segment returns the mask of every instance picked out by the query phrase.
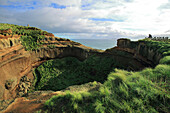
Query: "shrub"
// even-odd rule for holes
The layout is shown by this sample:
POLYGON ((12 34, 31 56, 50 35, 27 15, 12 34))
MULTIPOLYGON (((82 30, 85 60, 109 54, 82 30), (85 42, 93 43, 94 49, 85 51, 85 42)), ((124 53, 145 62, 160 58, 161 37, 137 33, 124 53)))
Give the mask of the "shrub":
POLYGON ((22 45, 27 49, 25 50, 35 50, 39 48, 40 46, 40 45, 44 44, 40 41, 44 38, 44 36, 33 34, 35 35, 29 36, 21 36, 21 41, 22 45))
POLYGON ((163 64, 169 64, 170 66, 170 56, 166 56, 160 60, 160 63, 163 64))

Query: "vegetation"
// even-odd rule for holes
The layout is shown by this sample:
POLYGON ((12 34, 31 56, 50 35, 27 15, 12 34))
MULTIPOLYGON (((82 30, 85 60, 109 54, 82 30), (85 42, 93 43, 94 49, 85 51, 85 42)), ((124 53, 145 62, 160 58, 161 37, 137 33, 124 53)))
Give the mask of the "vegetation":
POLYGON ((141 40, 140 41, 145 43, 147 47, 149 47, 156 51, 157 51, 165 56, 168 55, 170 55, 170 50, 169 52, 170 48, 170 42, 166 41, 168 42, 161 41, 157 41, 145 39, 141 40))
MULTIPOLYGON (((170 47, 169 42, 153 41, 148 41, 144 40, 144 42, 148 47, 153 48, 157 51, 163 54, 164 57, 160 60, 160 64, 157 65, 154 69, 150 68, 147 68, 141 71, 137 72, 130 72, 123 70, 118 69, 112 70, 117 66, 113 66, 113 64, 106 60, 104 64, 102 63, 102 67, 108 66, 104 70, 111 66, 107 73, 102 73, 104 69, 96 67, 96 71, 100 73, 89 80, 95 80, 103 83, 98 91, 70 92, 66 91, 64 94, 60 95, 54 96, 46 102, 44 108, 41 110, 48 112, 64 112, 68 113, 70 112, 87 113, 91 112, 98 113, 111 113, 117 112, 148 113, 157 113, 159 112, 164 113, 168 113, 170 108, 170 102, 169 104, 170 98, 170 87, 169 89, 170 81, 170 58, 169 53, 170 47), (103 81, 104 79, 102 77, 107 78, 107 80, 103 81)), ((82 69, 77 67, 77 71, 73 71, 75 69, 70 69, 75 73, 75 78, 71 79, 68 77, 69 81, 76 80, 77 76, 76 77, 77 72, 88 73, 91 69, 87 70, 88 67, 91 68, 89 65, 84 65, 82 69), (82 71, 85 69, 86 71, 82 71)), ((94 59, 89 61, 90 64, 94 64, 94 67, 98 65, 98 64, 94 59)), ((89 77, 83 77, 81 73, 79 76, 83 80, 89 77)), ((63 69, 68 69, 68 68, 60 66, 63 69)), ((100 60, 97 62, 102 62, 101 58, 100 60)), ((41 71, 47 68, 42 68, 41 71)), ((67 76, 71 75, 68 72, 67 76)), ((74 63, 76 62, 72 60, 74 63)), ((60 82, 64 80, 60 80, 60 82)), ((75 65, 79 66, 78 64, 75 65)), ((72 65, 69 66, 72 67, 72 65)), ((89 60, 85 61, 86 62, 89 60)))
POLYGON ((170 56, 166 56, 160 60, 160 63, 163 64, 169 64, 170 66, 170 56))
POLYGON ((13 35, 17 34, 18 35, 22 35, 21 38, 22 45, 27 49, 25 50, 35 50, 39 48, 41 44, 42 45, 43 44, 41 40, 42 40, 46 37, 44 35, 48 34, 48 32, 42 30, 35 27, 22 26, 10 24, 2 23, 0 23, 0 31, 3 30, 9 30, 9 29, 13 31, 10 33, 6 33, 0 32, 0 34, 5 35, 5 36, 9 34, 9 35, 13 35))
MULTIPOLYGON (((117 66, 117 68, 119 63, 112 58, 108 57, 105 57, 93 56, 89 58, 82 62, 73 57, 69 57, 61 59, 50 60, 38 67, 35 72, 36 72, 36 76, 38 77, 37 81, 36 90, 54 90, 54 91, 63 89, 68 87, 68 86, 81 84, 89 82, 96 81, 103 83, 107 78, 107 76, 113 69, 116 65, 117 66)), ((120 68, 125 68, 121 66, 120 66, 120 68)))
POLYGON ((46 47, 50 47, 48 48, 52 49, 57 47, 54 45, 49 45, 46 47))
POLYGON ((44 39, 44 36, 40 35, 34 35, 32 36, 21 36, 21 40, 22 44, 26 49, 27 50, 35 50, 39 48, 41 44, 42 46, 43 42, 40 40, 44 39))
POLYGON ((159 65, 154 69, 149 69, 149 71, 144 70, 141 72, 129 72, 121 70, 115 69, 115 71, 110 73, 108 77, 107 81, 104 82, 103 86, 101 86, 100 91, 87 92, 75 93, 65 92, 67 93, 61 95, 55 96, 48 100, 45 104, 44 110, 50 112, 82 112, 86 112, 109 113, 119 112, 146 113, 153 113, 160 112, 167 113, 169 109, 169 106, 170 96, 168 92, 168 89, 163 86, 165 85, 160 85, 158 81, 162 78, 164 81, 168 81, 170 73, 170 66, 166 65, 159 65), (156 75, 160 77, 151 76, 147 76, 147 72, 153 73, 153 75, 156 75), (160 74, 164 75, 165 73, 168 74, 163 77, 159 76, 160 74), (163 68, 166 71, 162 71, 163 68))
MULTIPOLYGON (((165 41, 157 41, 145 39, 139 41, 142 42, 149 48, 153 49, 155 52, 159 52, 163 57, 158 65, 154 68, 147 68, 141 71, 137 72, 126 71, 120 69, 126 69, 127 67, 120 65, 118 61, 113 58, 109 56, 92 56, 81 62, 77 58, 69 57, 60 59, 50 60, 44 63, 40 66, 34 71, 35 78, 34 85, 36 90, 52 90, 56 91, 61 90, 73 85, 78 85, 79 89, 88 86, 94 86, 98 84, 98 82, 103 83, 98 86, 98 90, 86 90, 63 91, 63 93, 59 95, 54 96, 50 99, 46 101, 43 108, 38 112, 49 112, 56 113, 64 112, 68 113, 72 112, 79 113, 112 113, 116 112, 123 113, 156 113, 160 112, 162 113, 166 113, 170 112, 170 59, 170 44, 169 40, 165 41), (86 83, 89 85, 80 85, 86 83)), ((10 24, 0 24, 0 30, 5 30, 12 29, 12 35, 16 34, 21 35, 21 41, 26 50, 35 50, 39 48, 43 43, 40 41, 44 39, 44 35, 48 33, 46 32, 34 27, 19 26, 10 24)), ((133 41, 130 47, 134 48, 137 44, 133 41)), ((123 56, 127 56, 125 52, 118 53, 123 56)), ((55 45, 48 45, 49 48, 55 48, 55 45)), ((4 35, 8 35, 8 33, 6 34, 0 33, 4 35)))
MULTIPOLYGON (((22 26, 11 24, 4 23, 0 23, 0 30, 6 30, 11 29, 12 31, 13 36, 14 34, 31 36, 35 34, 44 35, 48 33, 48 32, 42 30, 35 27, 22 26)), ((1 34, 3 34, 2 32, 1 34)))

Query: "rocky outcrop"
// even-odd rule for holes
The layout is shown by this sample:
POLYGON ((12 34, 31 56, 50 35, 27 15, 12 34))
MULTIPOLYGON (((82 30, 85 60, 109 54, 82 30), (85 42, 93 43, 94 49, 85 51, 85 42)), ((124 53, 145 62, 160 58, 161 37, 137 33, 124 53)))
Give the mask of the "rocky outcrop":
POLYGON ((0 30, 0 33, 5 33, 12 34, 12 30, 11 29, 7 29, 5 30, 0 30))
POLYGON ((142 69, 146 67, 152 67, 158 63, 161 56, 158 52, 153 51, 152 49, 148 47, 142 42, 133 42, 127 39, 119 39, 116 47, 109 49, 104 52, 100 52, 97 50, 84 46, 79 43, 74 42, 69 40, 70 39, 64 39, 56 37, 49 37, 47 36, 43 41, 44 44, 38 49, 34 51, 25 51, 24 47, 20 44, 19 38, 14 38, 2 39, 0 40, 1 44, 0 45, 1 49, 0 52, 0 99, 9 99, 24 95, 28 92, 34 78, 33 74, 32 73, 33 69, 37 67, 41 64, 47 60, 51 59, 67 57, 75 57, 79 59, 79 60, 83 60, 87 58, 89 56, 94 54, 103 55, 108 55, 119 61, 121 65, 125 66, 129 70, 138 70, 142 69), (23 82, 22 77, 28 77, 26 78, 30 81, 24 81, 23 82))
MULTIPOLYGON (((162 55, 157 51, 159 50, 155 50, 155 49, 148 46, 145 41, 130 41, 130 39, 118 39, 117 43, 117 47, 116 47, 106 50, 106 53, 111 53, 113 54, 117 52, 115 51, 120 51, 125 52, 130 55, 131 55, 133 59, 135 59, 140 62, 144 64, 146 68, 147 67, 153 67, 157 65, 162 57, 162 55)), ((125 56, 126 57, 129 55, 125 56)))
POLYGON ((20 39, 18 38, 10 38, 6 39, 1 39, 0 42, 0 50, 11 47, 15 46, 19 44, 20 44, 20 39))
POLYGON ((71 56, 75 57, 81 60, 85 60, 88 56, 97 52, 98 51, 75 42, 71 41, 67 39, 63 39, 55 37, 49 37, 47 36, 44 40, 44 44, 40 48, 35 51, 25 51, 24 47, 22 46, 20 41, 19 40, 19 36, 18 38, 14 38, 2 39, 0 41, 0 70, 0 100, 5 100, 14 98, 26 94, 29 90, 31 86, 32 83, 31 83, 34 78, 32 71, 34 68, 38 66, 45 61, 50 59, 61 58, 71 56), (23 77, 27 77, 24 80, 23 77))

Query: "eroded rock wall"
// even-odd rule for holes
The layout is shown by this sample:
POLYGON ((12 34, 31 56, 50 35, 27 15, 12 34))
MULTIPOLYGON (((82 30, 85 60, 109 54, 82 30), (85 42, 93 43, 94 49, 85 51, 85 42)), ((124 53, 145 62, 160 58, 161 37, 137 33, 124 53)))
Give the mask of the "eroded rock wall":
POLYGON ((30 87, 31 87, 30 84, 34 77, 32 73, 33 69, 34 68, 38 66, 45 61, 51 59, 67 57, 71 57, 69 56, 75 57, 81 60, 82 60, 86 59, 89 55, 93 54, 97 51, 87 47, 75 42, 65 39, 50 37, 46 37, 44 41, 44 45, 38 49, 34 51, 25 51, 25 49, 21 44, 21 43, 18 36, 18 38, 12 38, 4 39, 0 40, 0 48, 1 46, 0 55, 0 100, 5 100, 17 97, 17 96, 21 96, 28 92, 30 87), (28 82, 27 84, 23 82, 22 78, 23 76, 27 76, 28 82), (51 47, 50 44, 54 44, 51 47))
POLYGON ((97 50, 87 47, 75 42, 71 41, 67 39, 63 39, 55 37, 47 37, 42 41, 44 41, 44 45, 43 45, 38 49, 34 51, 25 51, 25 48, 22 46, 20 40, 19 42, 19 37, 14 38, 2 39, 0 44, 1 49, 0 50, 0 100, 4 100, 17 97, 23 95, 28 92, 31 86, 30 82, 31 83, 34 78, 33 74, 32 73, 33 69, 37 67, 45 61, 51 59, 67 57, 75 57, 81 60, 85 59, 89 56, 94 54, 103 55, 107 55, 111 57, 113 57, 122 65, 127 67, 127 69, 132 70, 140 70, 146 67, 151 67, 157 64, 162 56, 156 51, 155 51, 151 48, 148 47, 145 43, 141 42, 133 42, 129 40, 125 39, 119 39, 118 42, 117 47, 115 47, 111 49, 109 49, 104 52, 100 52, 97 50), (22 77, 26 76, 28 80, 24 81, 23 82, 22 77))
POLYGON ((147 42, 141 41, 131 41, 128 39, 119 39, 117 43, 119 43, 116 45, 120 48, 127 48, 129 51, 133 51, 136 56, 136 58, 141 56, 150 61, 155 65, 156 65, 160 62, 159 61, 162 57, 162 56, 158 51, 157 49, 155 52, 155 49, 150 47, 145 43, 147 42))

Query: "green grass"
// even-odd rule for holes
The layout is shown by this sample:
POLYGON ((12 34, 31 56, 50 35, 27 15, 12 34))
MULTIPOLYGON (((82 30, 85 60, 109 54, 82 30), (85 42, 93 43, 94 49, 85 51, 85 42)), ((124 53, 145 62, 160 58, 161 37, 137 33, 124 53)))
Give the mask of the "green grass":
POLYGON ((163 64, 169 64, 170 66, 170 56, 166 56, 160 60, 160 63, 163 64))
MULTIPOLYGON (((96 113, 118 113, 116 112, 125 113, 156 113, 160 112, 164 113, 168 113, 169 107, 170 96, 169 93, 167 93, 165 88, 157 84, 157 80, 150 80, 154 78, 150 76, 146 77, 146 73, 142 72, 143 73, 135 72, 129 72, 121 70, 116 69, 115 72, 111 72, 108 77, 107 82, 106 80, 102 86, 101 85, 100 91, 87 92, 77 93, 72 93, 68 92, 64 94, 52 97, 52 98, 48 100, 45 104, 44 110, 50 112, 62 112, 71 113, 69 112, 87 113, 91 112, 96 113)), ((152 70, 154 75, 155 74, 159 71, 163 70, 158 67, 152 70)), ((165 68, 170 68, 166 66, 165 64, 163 68, 167 71, 162 73, 168 73, 168 75, 170 71, 165 68)), ((169 79, 169 77, 165 79, 169 79)))
MULTIPOLYGON (((137 72, 129 72, 124 70, 116 69, 113 71, 106 72, 109 73, 107 79, 100 88, 99 91, 93 91, 89 92, 85 91, 80 93, 76 92, 67 92, 61 95, 55 96, 48 100, 44 105, 43 111, 50 112, 59 112, 68 113, 72 112, 83 113, 87 113, 91 112, 96 113, 118 113, 116 112, 123 113, 166 113, 170 112, 170 75, 169 54, 170 46, 169 42, 153 41, 146 41, 145 39, 144 43, 148 46, 147 47, 151 48, 160 53, 164 56, 160 61, 160 63, 154 68, 147 68, 141 71, 137 72)), ((108 61, 103 67, 107 66, 109 63, 108 61)), ((104 74, 99 72, 105 76, 107 76, 105 72, 104 74)), ((96 71, 99 71, 103 68, 98 68, 100 69, 96 71)), ((97 65, 97 63, 93 63, 96 65, 97 65)), ((93 62, 93 60, 89 62, 93 62)), ((83 73, 82 69, 81 70, 83 73)))
POLYGON ((144 39, 142 40, 140 40, 140 42, 144 42, 145 43, 147 47, 149 47, 154 50, 160 52, 158 53, 165 55, 163 56, 167 56, 169 54, 170 46, 170 41, 165 42, 163 41, 157 41, 144 39))

